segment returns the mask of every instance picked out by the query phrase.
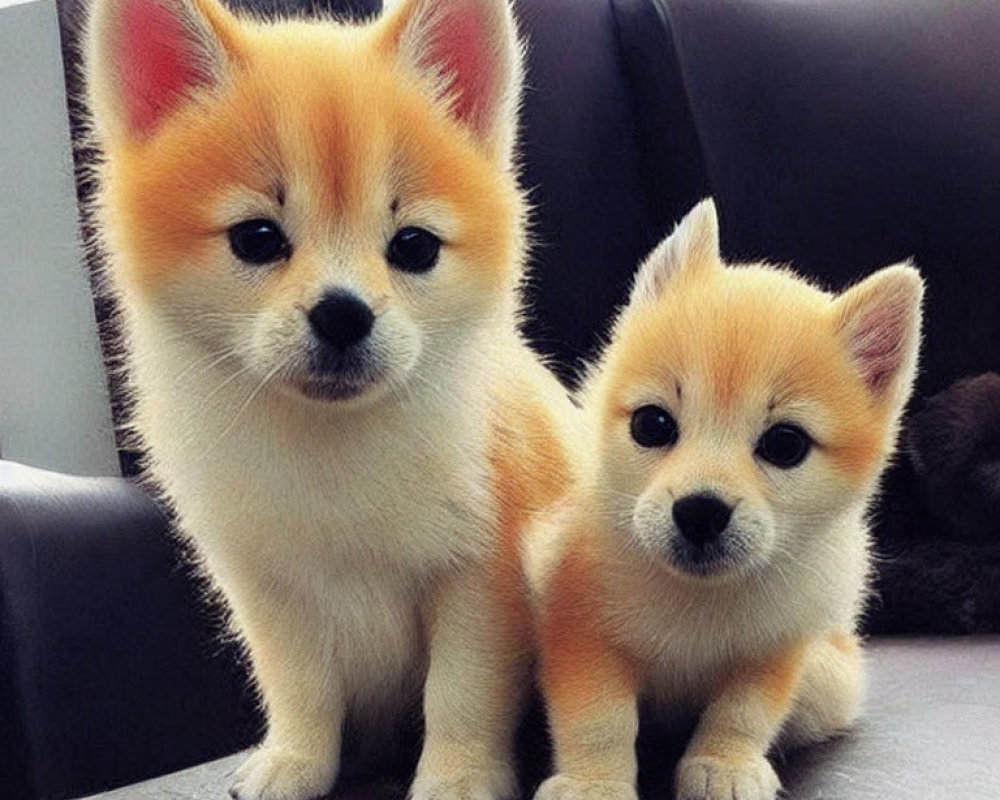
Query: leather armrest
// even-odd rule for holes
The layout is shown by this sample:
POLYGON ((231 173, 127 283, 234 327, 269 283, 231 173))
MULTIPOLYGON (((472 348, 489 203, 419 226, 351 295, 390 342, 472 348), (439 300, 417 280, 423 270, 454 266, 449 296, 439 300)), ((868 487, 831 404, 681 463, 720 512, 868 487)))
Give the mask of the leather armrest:
POLYGON ((169 530, 168 519, 148 494, 126 480, 67 476, 0 460, 0 711, 12 722, 0 760, 0 797, 66 797, 136 780, 229 752, 250 742, 256 726, 251 699, 231 647, 221 645, 209 605, 199 602, 200 589, 169 530))

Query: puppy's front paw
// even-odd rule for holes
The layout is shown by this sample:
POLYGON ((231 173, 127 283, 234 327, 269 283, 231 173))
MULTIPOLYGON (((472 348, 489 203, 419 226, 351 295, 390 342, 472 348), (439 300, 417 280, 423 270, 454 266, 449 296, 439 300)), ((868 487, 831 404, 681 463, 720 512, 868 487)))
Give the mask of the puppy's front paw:
POLYGON ((770 763, 763 756, 749 759, 727 759, 708 756, 683 757, 677 768, 677 800, 774 800, 780 788, 780 783, 770 763))
POLYGON ((448 775, 429 773, 419 773, 411 787, 409 795, 410 800, 506 800, 517 795, 516 781, 512 770, 508 767, 499 765, 493 768, 470 770, 462 774, 448 775))
POLYGON ((235 773, 229 793, 234 800, 313 800, 325 794, 332 788, 336 774, 336 763, 332 756, 326 759, 311 758, 279 747, 265 746, 252 754, 235 773))
POLYGON ((557 774, 542 783, 534 796, 534 800, 637 800, 636 788, 631 784, 623 781, 597 780, 587 780, 561 774, 557 774))

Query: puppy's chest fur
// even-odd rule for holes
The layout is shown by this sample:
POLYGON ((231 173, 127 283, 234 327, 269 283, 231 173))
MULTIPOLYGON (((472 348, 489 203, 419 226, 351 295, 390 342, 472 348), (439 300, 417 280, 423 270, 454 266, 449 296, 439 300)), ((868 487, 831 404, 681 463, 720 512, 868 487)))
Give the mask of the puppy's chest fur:
MULTIPOLYGON (((485 456, 486 416, 463 387, 443 385, 441 376, 428 375, 436 389, 356 414, 334 415, 278 394, 260 397, 240 412, 249 391, 236 380, 218 389, 225 376, 175 384, 164 376, 177 375, 183 367, 163 348, 136 359, 137 423, 152 454, 154 472, 177 509, 184 533, 193 540, 206 569, 225 593, 253 597, 253 614, 267 619, 271 608, 294 607, 302 625, 329 639, 329 650, 341 664, 340 673, 353 677, 352 694, 365 696, 370 688, 403 679, 424 661, 424 627, 428 596, 439 573, 461 562, 481 561, 492 545, 494 511, 485 456)), ((235 619, 238 628, 244 628, 248 620, 235 619)))
POLYGON ((657 707, 697 710, 704 706, 718 682, 734 671, 759 662, 783 647, 820 635, 832 628, 852 630, 863 590, 867 568, 866 530, 860 518, 853 518, 826 534, 839 545, 834 548, 798 553, 744 579, 712 585, 679 580, 657 569, 613 562, 604 565, 603 576, 606 597, 605 622, 615 641, 635 660, 646 697, 657 707))
POLYGON ((482 528, 492 517, 486 462, 486 402, 473 374, 467 380, 453 364, 436 374, 432 365, 424 368, 418 387, 400 399, 345 413, 269 390, 254 393, 255 384, 234 380, 224 371, 176 381, 197 356, 167 347, 145 347, 138 336, 133 374, 137 390, 137 425, 152 453, 154 470, 202 546, 264 549, 271 556, 292 550, 297 563, 305 556, 343 566, 356 559, 372 559, 417 570, 419 563, 453 559, 466 549, 486 546, 490 533, 482 528))
POLYGON ((757 598, 733 598, 705 597, 695 586, 663 592, 663 587, 652 587, 642 597, 646 602, 643 609, 639 605, 640 595, 618 599, 609 615, 616 639, 632 656, 637 665, 644 694, 658 706, 698 707, 704 704, 716 682, 736 665, 760 658, 770 644, 783 638, 785 621, 766 618, 773 610, 757 598))

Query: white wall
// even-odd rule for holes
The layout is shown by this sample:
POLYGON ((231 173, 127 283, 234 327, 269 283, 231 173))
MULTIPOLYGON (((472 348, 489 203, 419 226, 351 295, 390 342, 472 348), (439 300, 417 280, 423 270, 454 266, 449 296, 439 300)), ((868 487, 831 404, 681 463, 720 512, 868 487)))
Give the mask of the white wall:
POLYGON ((0 1, 0 458, 78 474, 118 474, 107 390, 96 333, 94 313, 77 236, 77 216, 55 0, 0 1))

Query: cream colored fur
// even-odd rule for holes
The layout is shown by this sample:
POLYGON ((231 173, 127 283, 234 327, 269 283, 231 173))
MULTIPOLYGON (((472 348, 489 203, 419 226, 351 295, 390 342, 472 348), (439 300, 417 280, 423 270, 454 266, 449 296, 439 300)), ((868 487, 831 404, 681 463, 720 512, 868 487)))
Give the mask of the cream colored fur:
MULTIPOLYGON (((481 402, 459 393, 455 403, 441 403, 436 389, 418 389, 407 400, 347 413, 262 392, 235 418, 255 387, 225 371, 189 371, 189 377, 175 381, 195 360, 155 331, 148 316, 133 321, 134 380, 139 390, 136 423, 155 458, 154 473, 180 511, 182 529, 193 532, 206 569, 229 602, 235 627, 246 639, 268 712, 269 734, 264 747, 237 776, 237 783, 267 783, 274 754, 287 750, 312 754, 319 777, 302 788, 301 797, 317 793, 332 781, 339 741, 337 728, 349 704, 393 709, 386 695, 418 692, 426 655, 419 612, 438 573, 464 561, 479 561, 488 550, 491 513, 483 466, 484 412, 481 402)), ((450 381, 432 373, 427 376, 455 389, 456 378, 449 368, 450 381)))
MULTIPOLYGON (((267 717, 267 738, 234 775, 232 793, 241 800, 306 800, 328 791, 339 773, 342 724, 349 713, 363 728, 380 728, 423 701, 427 735, 411 794, 414 800, 494 800, 514 793, 511 740, 524 689, 528 654, 497 607, 489 567, 497 552, 499 511, 489 457, 503 397, 548 404, 558 417, 573 410, 557 383, 523 343, 515 325, 522 252, 520 198, 509 173, 520 84, 520 50, 510 10, 505 0, 469 0, 466 7, 488 37, 499 85, 477 110, 478 130, 448 129, 452 151, 486 153, 516 226, 502 250, 511 263, 487 265, 462 262, 462 248, 442 247, 440 262, 427 277, 392 273, 385 261, 385 242, 403 224, 429 227, 446 240, 483 209, 455 209, 434 201, 393 204, 398 165, 380 162, 354 198, 372 213, 328 214, 327 180, 307 158, 294 164, 278 199, 236 184, 208 210, 196 255, 158 269, 136 257, 140 216, 123 213, 123 189, 145 166, 129 177, 121 165, 152 131, 132 132, 116 72, 123 0, 100 0, 94 12, 88 44, 88 77, 97 138, 108 151, 98 208, 112 285, 121 304, 129 377, 135 396, 134 426, 149 454, 149 469, 174 509, 205 573, 224 599, 235 631, 246 645, 267 717), (360 396, 336 403, 309 399, 297 387, 310 334, 305 312, 329 289, 349 289, 377 312, 370 357, 378 375, 360 396), (236 264, 224 241, 228 225, 254 217, 275 217, 298 238, 293 264, 255 269, 236 264), (293 277, 275 290, 270 283, 291 269, 293 277)), ((291 70, 300 46, 309 57, 341 47, 367 53, 369 33, 313 23, 239 23, 211 1, 163 0, 159 4, 181 20, 210 79, 224 86, 231 77, 217 29, 266 52, 287 50, 291 70)), ((402 81, 438 85, 441 75, 423 75, 422 46, 440 15, 440 0, 408 0, 401 39, 402 81)), ((293 158, 317 152, 306 128, 289 133, 280 128, 301 110, 290 103, 273 116, 293 158)), ((423 114, 441 129, 440 112, 429 95, 423 114)), ((191 92, 196 101, 209 103, 214 84, 191 92)), ((199 125, 198 114, 181 115, 183 124, 199 125)))
POLYGON ((921 282, 909 266, 888 268, 835 298, 782 271, 758 265, 734 268, 722 266, 714 207, 707 201, 695 209, 639 270, 631 300, 583 391, 588 472, 558 512, 537 523, 525 547, 526 568, 540 625, 544 683, 554 720, 556 774, 542 785, 534 800, 632 800, 636 795, 635 739, 640 695, 665 715, 700 714, 700 722, 676 775, 677 800, 773 800, 780 783, 766 756, 772 748, 798 746, 825 739, 849 727, 860 713, 865 683, 862 655, 853 631, 867 587, 868 557, 866 510, 893 445, 899 418, 913 382, 919 336, 921 282), (825 453, 849 408, 832 408, 817 394, 782 392, 803 362, 782 355, 782 338, 797 336, 793 321, 800 306, 804 331, 841 341, 844 353, 816 372, 826 381, 872 382, 866 412, 881 410, 865 433, 875 455, 849 473, 825 453), (705 576, 688 574, 667 555, 678 532, 670 512, 674 499, 709 490, 735 507, 727 531, 741 546, 730 564, 705 576), (782 417, 800 423, 821 443, 799 467, 783 471, 754 460, 754 442, 774 419, 773 406, 782 417), (629 438, 627 411, 651 403, 673 410, 681 431, 674 447, 645 451, 629 438), (571 603, 585 603, 579 635, 545 625, 571 603), (735 373, 711 360, 712 342, 727 342, 748 369, 735 373), (783 324, 766 352, 753 352, 754 330, 783 324), (752 287, 772 300, 776 322, 753 311, 752 287), (575 582, 587 581, 589 597, 566 600, 569 569, 575 582), (588 653, 578 669, 560 659, 565 652, 588 653), (884 357, 891 368, 888 379, 865 361, 884 357), (614 677, 588 683, 588 671, 614 677), (734 373, 745 382, 725 390, 734 373), (733 403, 727 411, 718 406, 719 395, 733 403))

